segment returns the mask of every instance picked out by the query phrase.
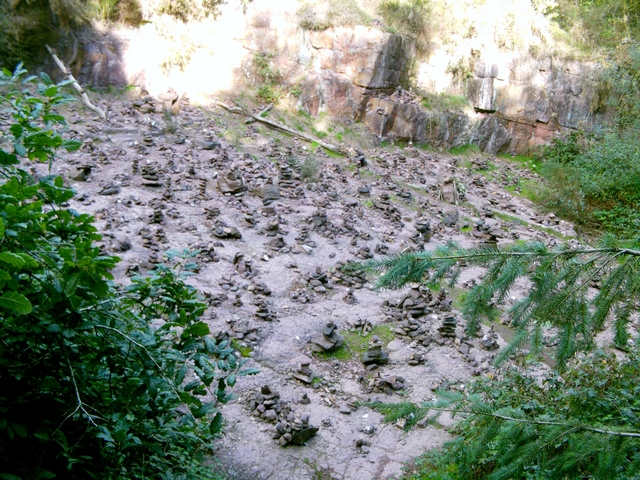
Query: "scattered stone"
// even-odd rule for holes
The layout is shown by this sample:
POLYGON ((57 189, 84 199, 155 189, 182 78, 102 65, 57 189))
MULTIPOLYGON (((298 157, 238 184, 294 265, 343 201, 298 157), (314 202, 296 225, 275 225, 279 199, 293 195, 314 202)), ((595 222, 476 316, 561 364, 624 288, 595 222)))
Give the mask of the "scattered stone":
POLYGON ((219 189, 222 194, 231 194, 233 195, 241 193, 244 189, 244 182, 242 177, 239 171, 235 170, 229 172, 225 175, 218 177, 217 184, 219 189))

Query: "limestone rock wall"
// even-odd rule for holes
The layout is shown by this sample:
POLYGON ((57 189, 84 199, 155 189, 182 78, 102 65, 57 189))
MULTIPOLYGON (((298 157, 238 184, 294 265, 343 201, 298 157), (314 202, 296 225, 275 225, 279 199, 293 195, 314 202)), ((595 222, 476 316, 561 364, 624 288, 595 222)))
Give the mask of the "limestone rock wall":
POLYGON ((191 65, 160 79, 158 66, 144 63, 155 59, 158 53, 139 54, 132 61, 128 52, 145 41, 151 46, 158 37, 144 32, 102 31, 81 32, 61 44, 60 48, 76 76, 85 84, 94 86, 144 84, 151 93, 158 93, 169 86, 194 94, 188 89, 198 87, 206 96, 216 93, 212 80, 227 75, 234 89, 259 83, 251 60, 257 52, 268 53, 274 69, 280 71, 284 89, 297 85, 301 91, 298 106, 314 116, 321 112, 363 122, 380 138, 404 139, 446 147, 473 143, 491 154, 505 151, 515 154, 526 154, 571 129, 592 127, 603 119, 596 114, 598 102, 598 87, 594 77, 595 65, 572 62, 556 62, 549 58, 538 59, 516 53, 474 52, 471 69, 463 80, 454 77, 442 66, 423 69, 417 64, 415 46, 401 37, 372 26, 338 27, 319 32, 299 29, 292 8, 264 0, 255 0, 246 16, 232 11, 224 13, 218 21, 230 26, 228 36, 220 32, 209 40, 211 53, 195 52, 191 65), (466 94, 468 107, 453 111, 428 111, 398 86, 406 84, 412 71, 427 71, 429 76, 415 79, 420 89, 430 92, 438 85, 437 93, 452 91, 466 94), (179 86, 181 79, 187 79, 184 89, 179 86), (218 54, 227 54, 223 62, 218 54))

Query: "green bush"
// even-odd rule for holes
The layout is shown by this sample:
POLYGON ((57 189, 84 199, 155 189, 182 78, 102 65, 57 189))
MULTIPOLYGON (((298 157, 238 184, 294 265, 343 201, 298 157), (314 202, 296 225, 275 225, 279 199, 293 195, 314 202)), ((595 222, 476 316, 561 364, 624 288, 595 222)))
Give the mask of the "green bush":
POLYGON ((392 31, 418 42, 418 45, 426 44, 426 38, 428 27, 428 0, 383 0, 378 7, 378 12, 383 18, 384 24, 392 31))
POLYGON ((14 121, 4 136, 12 139, 11 147, 0 150, 0 172, 4 180, 0 187, 0 339, 0 477, 9 479, 56 478, 128 479, 133 478, 214 478, 212 471, 200 462, 211 452, 211 440, 221 431, 222 421, 219 406, 229 398, 226 388, 234 385, 238 375, 244 374, 232 348, 225 342, 215 343, 201 317, 206 307, 194 288, 183 283, 194 267, 187 254, 169 253, 168 260, 173 267, 159 265, 148 277, 134 277, 127 288, 114 283, 110 272, 120 259, 102 255, 95 242, 101 239, 91 217, 63 206, 75 195, 59 177, 46 177, 37 182, 21 167, 19 157, 49 161, 58 148, 77 149, 79 142, 64 142, 57 127, 64 126, 65 119, 55 113, 55 107, 69 100, 47 76, 24 78, 22 69, 12 75, 5 70, 0 77, 3 99, 14 121))
POLYGON ((601 106, 611 117, 611 127, 604 131, 588 135, 575 133, 563 141, 557 140, 542 153, 544 162, 541 172, 548 181, 546 192, 542 195, 548 208, 576 223, 579 228, 590 230, 604 230, 634 238, 640 225, 640 119, 640 44, 632 44, 621 48, 601 74, 602 94, 606 99, 601 106))

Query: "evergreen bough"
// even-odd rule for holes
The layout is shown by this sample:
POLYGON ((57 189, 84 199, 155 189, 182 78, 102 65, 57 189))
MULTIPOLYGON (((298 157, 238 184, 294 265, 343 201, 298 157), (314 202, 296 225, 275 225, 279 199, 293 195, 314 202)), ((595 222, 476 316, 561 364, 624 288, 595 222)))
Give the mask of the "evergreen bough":
POLYGON ((526 347, 534 357, 543 353, 545 332, 555 332, 555 367, 545 376, 526 374, 516 367, 500 368, 493 377, 473 382, 462 392, 438 391, 438 401, 419 404, 371 404, 391 421, 404 418, 408 429, 424 418, 433 421, 444 411, 463 417, 455 429, 460 436, 441 450, 429 453, 419 461, 415 478, 461 479, 560 478, 640 478, 640 388, 637 381, 640 364, 637 352, 638 337, 632 321, 640 303, 640 242, 624 242, 612 236, 604 236, 595 247, 547 246, 539 242, 519 242, 505 247, 462 248, 452 243, 428 251, 398 254, 360 264, 348 264, 345 268, 379 272, 377 287, 382 288, 399 288, 409 283, 423 282, 434 287, 446 281, 453 287, 464 268, 475 266, 485 269, 481 281, 464 296, 462 308, 467 334, 475 336, 483 321, 495 319, 497 311, 517 286, 528 290, 528 294, 505 311, 516 332, 515 337, 496 359, 497 366, 526 347), (613 331, 612 345, 622 351, 623 360, 596 348, 595 337, 606 329, 613 331))

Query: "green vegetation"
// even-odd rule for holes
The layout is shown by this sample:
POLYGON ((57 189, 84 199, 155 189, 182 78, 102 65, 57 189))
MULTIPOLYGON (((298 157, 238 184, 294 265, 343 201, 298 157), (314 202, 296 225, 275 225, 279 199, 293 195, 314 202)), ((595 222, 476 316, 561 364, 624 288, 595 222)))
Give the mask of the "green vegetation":
POLYGON ((58 149, 76 150, 81 143, 62 139, 60 132, 66 121, 55 108, 71 100, 46 75, 24 78, 25 70, 18 69, 13 75, 5 69, 0 76, 1 98, 12 120, 0 153, 0 276, 0 355, 2 392, 0 396, 0 471, 3 478, 121 479, 126 478, 216 478, 210 468, 201 463, 211 452, 211 441, 223 428, 219 406, 230 398, 227 388, 235 385, 237 376, 254 372, 240 370, 240 363, 226 342, 216 343, 201 317, 206 308, 195 289, 183 282, 195 267, 188 253, 167 252, 168 265, 159 265, 145 277, 135 275, 127 288, 114 283, 110 272, 120 259, 101 255, 96 242, 101 239, 91 217, 63 206, 75 195, 60 177, 49 176, 37 181, 19 166, 21 160, 52 161, 58 149))
POLYGON ((376 335, 380 338, 384 345, 395 339, 390 326, 384 325, 373 326, 372 330, 364 335, 357 331, 349 331, 341 332, 344 338, 344 344, 333 351, 318 353, 318 357, 324 359, 336 359, 346 361, 354 358, 359 359, 362 354, 369 348, 369 343, 372 337, 376 335))
POLYGON ((481 156, 482 153, 477 145, 468 144, 462 146, 450 148, 449 153, 456 156, 481 156))
POLYGON ((253 55, 252 62, 256 77, 259 84, 256 94, 258 98, 268 103, 278 103, 283 96, 280 84, 281 80, 281 72, 272 66, 272 60, 275 54, 263 52, 257 52, 253 55))
POLYGON ((557 140, 544 151, 541 173, 548 181, 548 187, 544 193, 545 206, 572 221, 585 232, 597 230, 613 232, 622 236, 636 237, 640 221, 640 135, 640 81, 640 45, 635 43, 620 48, 610 66, 603 71, 602 77, 608 99, 602 107, 611 112, 613 119, 613 126, 603 131, 590 134, 576 132, 563 141, 557 140))
POLYGON ((558 0, 547 7, 545 13, 566 31, 571 33, 575 40, 579 41, 594 49, 609 48, 617 48, 620 44, 640 37, 640 3, 628 0, 558 0))
POLYGON ((359 4, 356 0, 311 0, 303 3, 296 13, 299 25, 305 29, 315 31, 322 31, 332 27, 344 26, 363 25, 371 23, 372 18, 359 4))
POLYGON ((420 103, 424 107, 431 110, 436 110, 440 111, 445 110, 458 110, 469 106, 469 101, 465 96, 457 95, 451 95, 443 93, 426 93, 423 97, 420 103))
POLYGON ((397 288, 412 282, 424 282, 431 286, 447 279, 454 286, 463 267, 481 266, 487 269, 480 283, 459 299, 468 335, 474 336, 483 321, 490 321, 495 305, 502 306, 519 279, 527 279, 529 294, 506 311, 515 333, 508 346, 499 353, 495 363, 500 364, 519 355, 530 359, 542 357, 552 344, 555 358, 552 369, 542 378, 514 367, 499 370, 495 376, 473 382, 461 392, 438 391, 439 400, 419 404, 372 404, 391 422, 404 417, 408 429, 422 419, 433 421, 444 411, 463 417, 454 430, 458 438, 418 460, 410 478, 430 479, 589 478, 635 478, 640 470, 640 433, 637 429, 640 406, 637 378, 640 367, 637 335, 632 321, 640 298, 640 242, 619 242, 614 236, 605 236, 597 247, 570 248, 562 246, 549 249, 539 242, 519 243, 500 248, 462 249, 452 244, 427 252, 401 254, 349 267, 383 272, 377 286, 384 288, 397 288), (609 328, 612 334, 611 345, 627 353, 621 358, 596 348, 595 336, 609 328), (596 275, 601 283, 595 297, 589 293, 596 275))
POLYGON ((484 379, 472 383, 464 393, 439 392, 441 400, 415 405, 409 403, 391 404, 373 404, 374 408, 384 414, 389 422, 406 417, 408 429, 426 416, 433 422, 441 412, 453 412, 464 416, 454 429, 458 437, 439 450, 432 451, 417 459, 405 478, 427 480, 537 478, 578 478, 623 479, 636 478, 640 470, 640 446, 637 429, 640 406, 637 375, 640 370, 640 358, 634 353, 626 360, 618 361, 614 354, 597 350, 593 354, 574 363, 561 375, 552 371, 541 379, 513 368, 509 369, 496 379, 484 379))
POLYGON ((382 17, 384 24, 390 32, 402 35, 405 38, 414 41, 419 51, 425 51, 427 46, 429 29, 428 22, 430 18, 429 4, 429 0, 382 0, 377 7, 377 11, 382 17))

